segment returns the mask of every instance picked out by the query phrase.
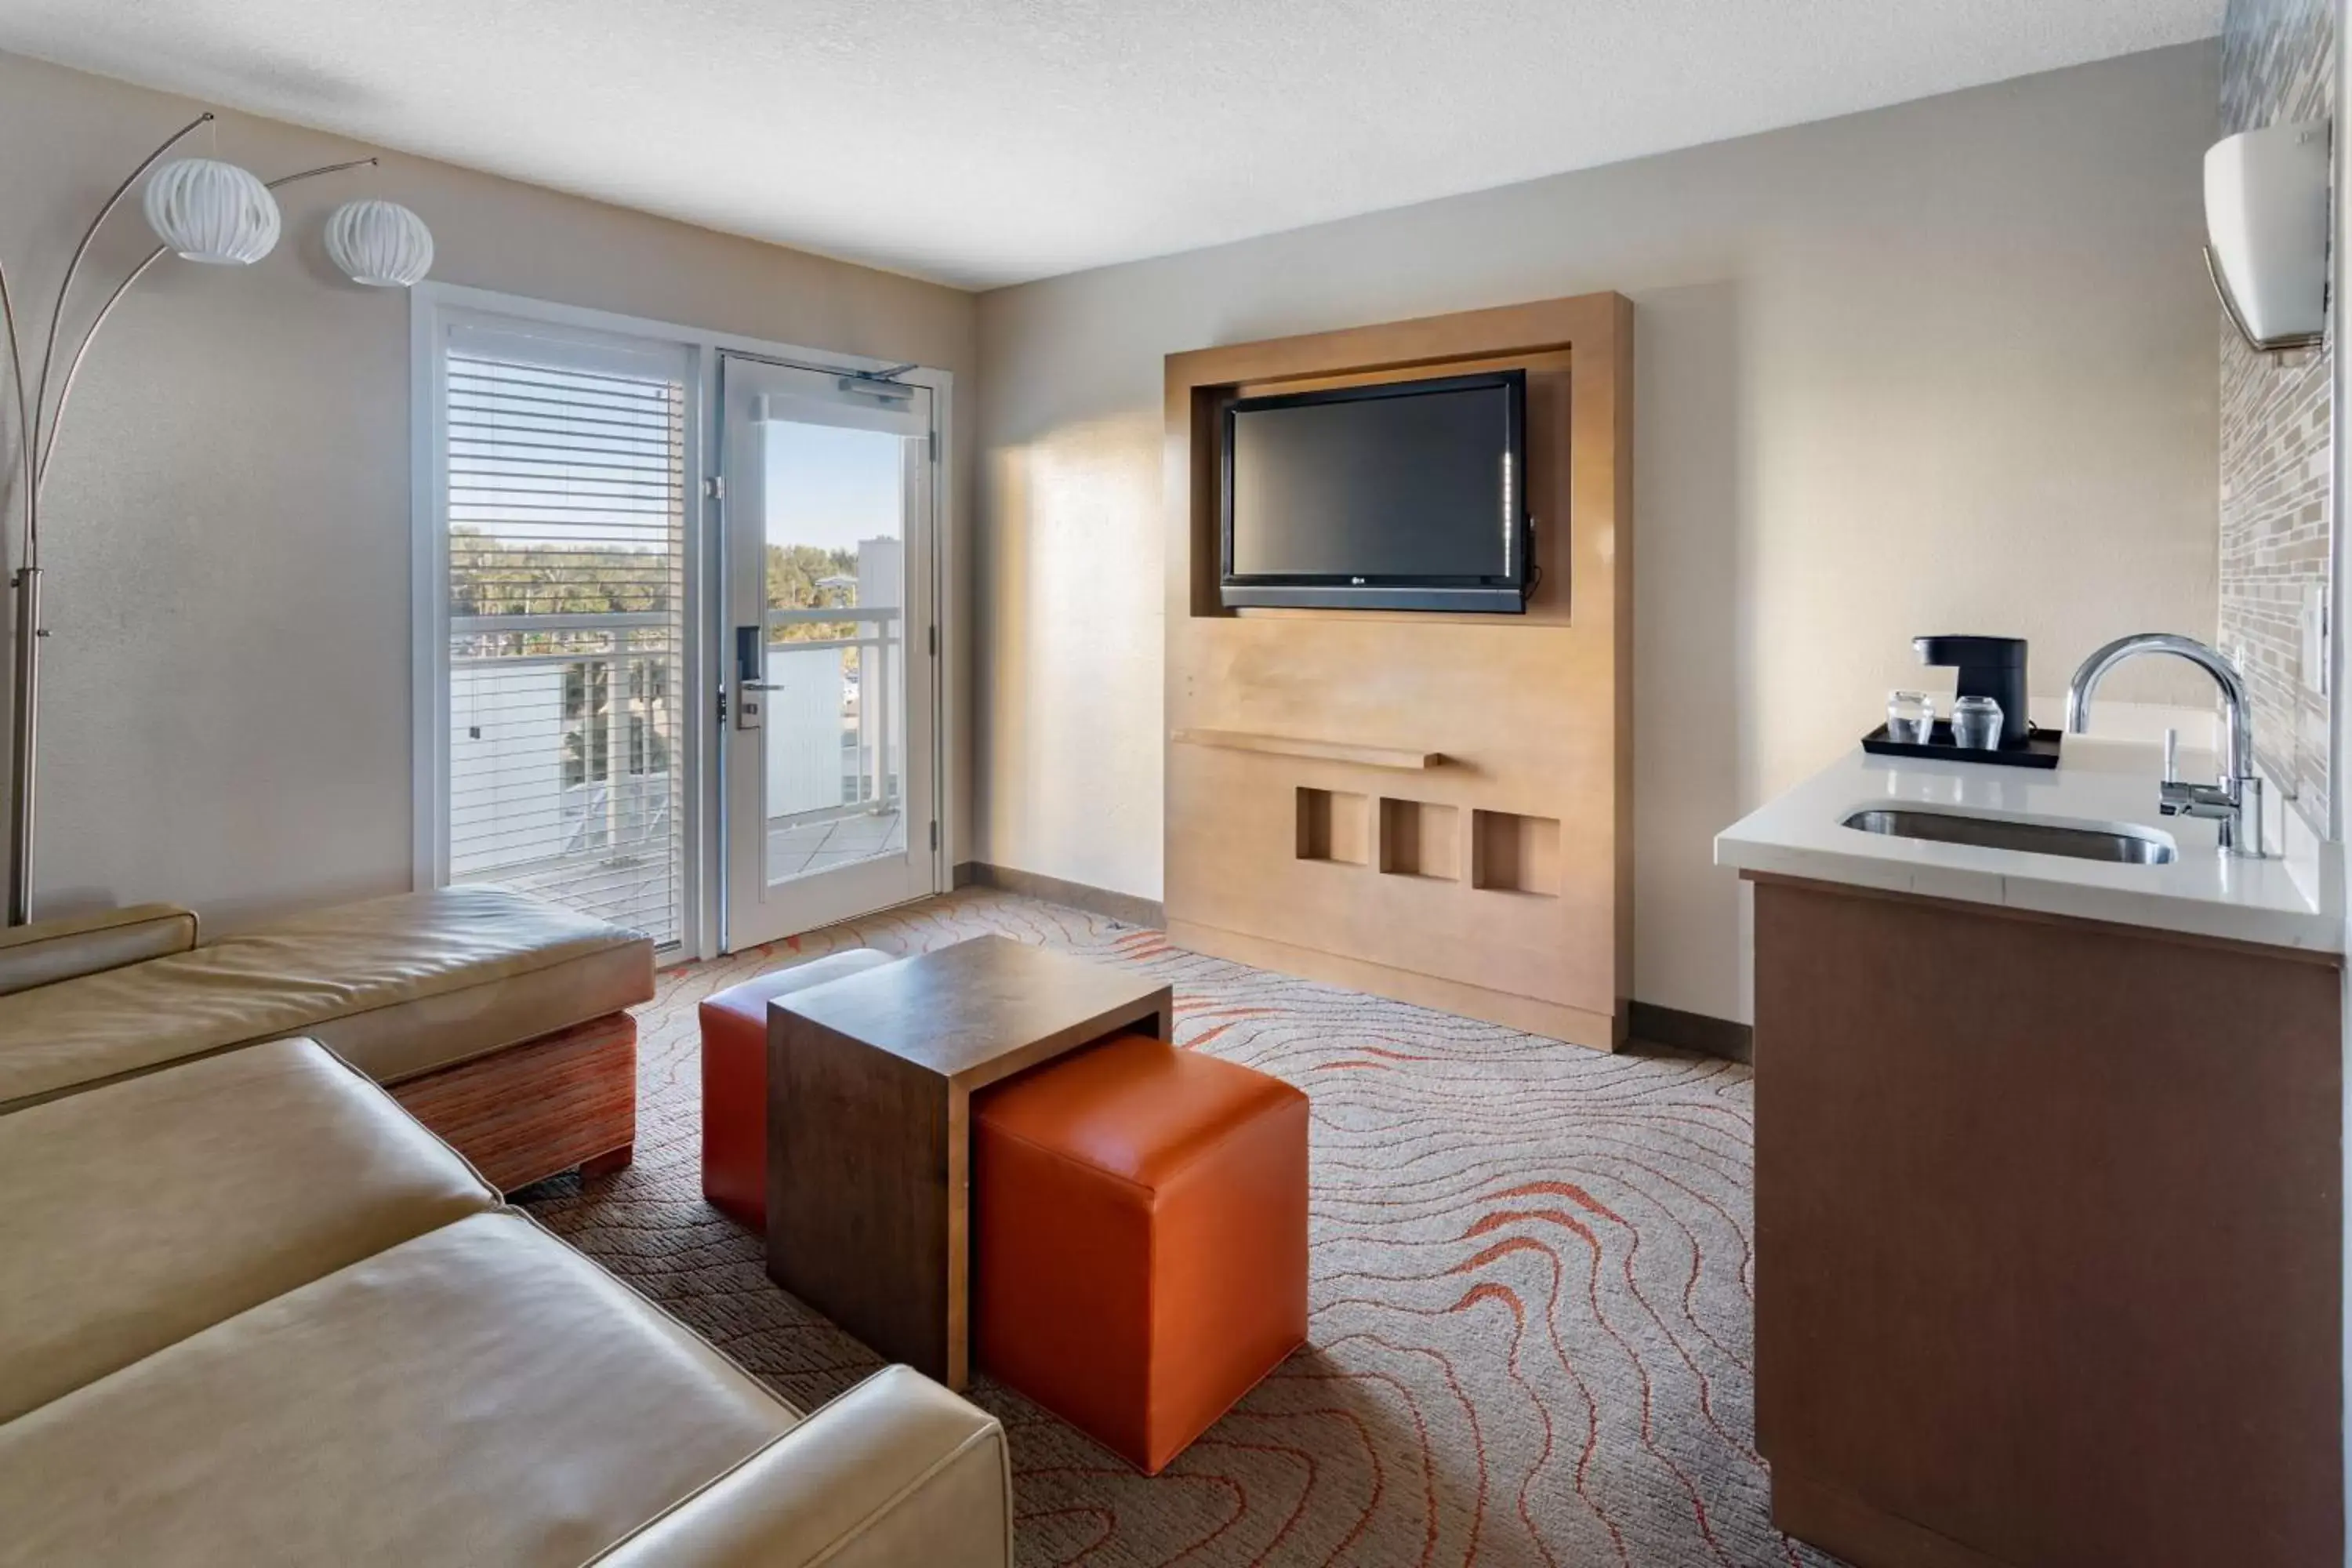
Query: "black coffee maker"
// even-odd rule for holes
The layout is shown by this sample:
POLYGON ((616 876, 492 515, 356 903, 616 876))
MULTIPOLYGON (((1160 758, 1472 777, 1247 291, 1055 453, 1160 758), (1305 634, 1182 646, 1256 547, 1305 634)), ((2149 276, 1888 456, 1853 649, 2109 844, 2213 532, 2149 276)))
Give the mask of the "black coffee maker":
POLYGON ((2022 638, 1967 635, 1915 637, 1914 645, 1924 664, 1933 667, 1954 667, 1958 669, 1957 697, 1987 696, 1999 703, 2003 720, 1999 746, 2005 749, 2025 746, 2030 731, 2027 706, 2028 643, 2022 638))

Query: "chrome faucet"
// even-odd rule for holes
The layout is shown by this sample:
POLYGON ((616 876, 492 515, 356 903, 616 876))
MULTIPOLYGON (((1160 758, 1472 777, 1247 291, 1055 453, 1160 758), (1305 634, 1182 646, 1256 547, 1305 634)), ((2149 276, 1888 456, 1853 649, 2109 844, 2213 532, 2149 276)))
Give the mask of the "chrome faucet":
POLYGON ((2224 760, 2222 775, 2211 785, 2192 784, 2175 778, 2173 738, 2168 734, 2159 805, 2163 815, 2217 819, 2221 848, 2235 855, 2257 858, 2263 855, 2262 784, 2255 770, 2249 691, 2243 677, 2231 661, 2211 647, 2189 637, 2165 633, 2141 633, 2116 639, 2095 650, 2076 670, 2067 691, 2064 729, 2078 733, 2087 730, 2090 702, 2100 681, 2113 667, 2138 654, 2158 653, 2177 656, 2204 669, 2219 686, 2224 705, 2224 760))

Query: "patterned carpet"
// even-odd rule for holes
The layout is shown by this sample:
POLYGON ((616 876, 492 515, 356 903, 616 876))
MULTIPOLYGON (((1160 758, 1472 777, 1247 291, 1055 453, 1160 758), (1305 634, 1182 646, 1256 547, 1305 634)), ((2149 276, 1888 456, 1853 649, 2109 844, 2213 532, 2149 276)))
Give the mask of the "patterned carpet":
POLYGON ((669 971, 641 1016, 642 1098, 636 1163, 614 1177, 546 1183, 522 1198, 545 1223, 676 1312, 804 1409, 838 1394, 877 1365, 861 1346, 769 1284, 758 1240, 709 1210, 698 1197, 696 1002, 739 979, 843 946, 914 952, 992 930, 1167 979, 1178 996, 1180 1042, 1279 1075, 1314 1100, 1312 1340, 1157 1479, 1147 1480, 1012 1392, 980 1379, 971 1394, 1011 1430, 1023 1568, 1065 1563, 1626 1564, 1631 1568, 1831 1563, 1774 1531, 1752 1433, 1751 1096, 1744 1067, 1656 1054, 1611 1057, 1173 949, 1160 933, 1001 893, 970 890, 730 959, 669 971))

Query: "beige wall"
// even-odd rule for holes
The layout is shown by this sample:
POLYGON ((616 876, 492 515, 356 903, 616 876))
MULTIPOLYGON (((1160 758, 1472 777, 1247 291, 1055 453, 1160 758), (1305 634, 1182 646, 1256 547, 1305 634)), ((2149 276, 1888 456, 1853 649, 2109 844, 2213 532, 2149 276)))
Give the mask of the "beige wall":
MULTIPOLYGON (((1178 350, 1606 289, 1637 303, 1637 985, 1641 1000, 1720 1016, 1746 1016, 1739 889, 1709 862, 1713 833, 1827 760, 1875 721, 1889 687, 1921 682, 1908 637, 1945 629, 2022 634, 2035 644, 2037 692, 2055 692, 2080 657, 2112 635, 2159 626, 2210 637, 2216 609, 2216 371, 2213 310, 2198 262, 2200 155, 2216 133, 2215 52, 2206 44, 2138 56, 1766 135, 982 296, 975 858, 1152 898, 1161 889, 1161 356, 1178 350)), ((2116 695, 2197 700, 2195 688, 2131 671, 2116 695)))
MULTIPOLYGON (((149 277, 94 350, 50 479, 44 560, 49 599, 38 880, 45 910, 108 900, 180 899, 230 922, 261 911, 407 887, 410 863, 409 318, 404 295, 349 285, 323 259, 318 234, 325 213, 361 193, 411 205, 435 231, 439 279, 813 347, 920 363, 955 371, 965 431, 974 405, 974 305, 966 294, 415 159, 387 155, 382 170, 312 182, 286 192, 287 239, 249 271, 166 264, 149 277)), ((0 251, 14 281, 52 289, 86 216, 135 160, 202 106, 3 54, 0 58, 0 251)), ((309 132, 228 114, 217 129, 217 153, 269 177, 371 151, 309 132)), ((134 207, 108 228, 101 274, 151 244, 134 207)), ((968 462, 952 478, 959 501, 970 493, 968 462)))

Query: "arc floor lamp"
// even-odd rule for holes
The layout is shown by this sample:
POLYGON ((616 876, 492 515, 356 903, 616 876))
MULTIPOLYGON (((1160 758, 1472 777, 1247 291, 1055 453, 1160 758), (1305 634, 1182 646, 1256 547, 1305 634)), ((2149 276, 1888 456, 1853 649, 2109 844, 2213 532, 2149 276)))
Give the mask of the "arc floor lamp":
MULTIPOLYGON (((272 191, 303 180, 377 163, 373 156, 305 170, 267 182, 236 165, 204 158, 163 159, 186 137, 215 118, 207 111, 163 142, 121 181, 90 220, 67 266, 29 382, 27 357, 5 266, 0 264, 0 314, 16 405, 17 490, 21 510, 20 548, 13 577, 14 673, 10 754, 10 847, 7 924, 19 926, 32 920, 42 638, 41 494, 60 424, 92 342, 127 292, 169 253, 202 264, 248 265, 269 254, 279 236, 281 219, 272 191), (70 346, 61 342, 78 277, 98 232, 143 177, 148 177, 141 205, 161 243, 114 285, 70 346), (65 353, 53 399, 49 387, 65 353)), ((360 199, 341 207, 329 218, 323 237, 331 260, 357 284, 406 288, 425 277, 433 258, 432 235, 415 213, 389 202, 360 199)))

